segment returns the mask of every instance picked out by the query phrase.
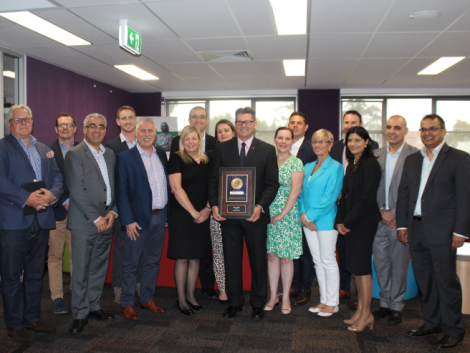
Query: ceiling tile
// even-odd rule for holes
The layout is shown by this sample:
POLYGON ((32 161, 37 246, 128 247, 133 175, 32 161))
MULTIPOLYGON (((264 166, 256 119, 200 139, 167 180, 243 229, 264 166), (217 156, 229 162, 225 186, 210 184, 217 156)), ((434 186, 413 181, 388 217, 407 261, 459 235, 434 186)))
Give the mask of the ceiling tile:
POLYGON ((457 21, 450 29, 452 31, 470 31, 470 11, 468 12, 466 12, 464 16, 457 21))
POLYGON ((291 89, 296 89, 305 88, 305 77, 296 77, 276 76, 267 76, 265 78, 267 82, 269 87, 281 87, 291 89))
POLYGON ((163 67, 181 77, 185 79, 188 78, 212 78, 219 77, 216 72, 209 67, 206 63, 175 63, 171 64, 167 63, 168 64, 162 64, 163 67))
POLYGON ((348 75, 356 63, 358 59, 333 59, 329 60, 309 60, 307 68, 307 76, 315 75, 313 76, 322 75, 322 76, 329 75, 348 75))
POLYGON ((242 31, 245 36, 258 35, 273 35, 277 34, 272 10, 269 1, 238 0, 237 0, 228 0, 227 2, 234 14, 237 21, 240 26, 242 31))
POLYGON ((285 76, 284 66, 282 61, 257 61, 258 64, 264 76, 285 76))
POLYGON ((382 74, 370 75, 359 75, 354 73, 348 78, 348 80, 341 86, 345 88, 358 87, 369 87, 371 88, 376 87, 380 87, 385 80, 387 79, 387 75, 382 74))
POLYGON ((435 76, 431 76, 421 84, 421 87, 432 87, 436 88, 455 87, 459 86, 468 80, 470 80, 470 73, 464 74, 450 74, 445 72, 435 76))
POLYGON ((407 58, 412 57, 416 54, 436 37, 439 33, 428 32, 423 33, 377 33, 374 37, 371 43, 364 54, 363 58, 407 58))
POLYGON ((14 49, 18 48, 37 47, 50 47, 59 46, 64 47, 64 45, 21 26, 13 23, 7 20, 0 20, 0 44, 14 49))
POLYGON ((381 88, 414 88, 419 87, 424 81, 428 79, 427 77, 418 75, 408 74, 404 74, 398 73, 392 77, 382 84, 381 88))
POLYGON ((309 54, 309 60, 316 59, 344 59, 359 58, 371 37, 371 34, 365 33, 349 33, 347 34, 318 34, 310 35, 309 54))
POLYGON ((218 51, 249 50, 248 46, 242 37, 235 37, 231 38, 221 38, 199 39, 189 39, 185 40, 188 45, 196 52, 211 51, 218 51))
POLYGON ((219 63, 214 61, 209 63, 216 71, 224 77, 230 77, 237 76, 241 77, 248 76, 262 76, 260 70, 255 62, 241 62, 219 63))
POLYGON ((167 63, 197 62, 203 62, 203 60, 181 40, 177 40, 157 41, 148 41, 143 43, 142 48, 142 54, 154 61, 162 64, 167 63))
POLYGON ((55 5, 46 0, 18 0, 12 1, 6 0, 8 1, 0 1, 0 12, 8 12, 13 11, 28 10, 42 8, 51 8, 56 7, 55 5))
POLYGON ((398 73, 403 74, 408 74, 415 75, 426 67, 438 59, 437 57, 435 58, 420 58, 418 57, 413 59, 402 68, 398 72, 398 73))
POLYGON ((139 1, 135 0, 84 0, 55 0, 55 3, 56 2, 63 6, 68 7, 74 7, 89 6, 96 5, 115 4, 137 2, 139 1))
POLYGON ((20 49, 25 53, 41 60, 44 60, 62 67, 67 68, 74 68, 90 66, 105 66, 107 65, 81 53, 72 48, 65 46, 58 47, 38 48, 30 48, 20 49))
POLYGON ((308 38, 307 35, 295 35, 281 36, 275 35, 273 36, 257 36, 247 37, 248 42, 256 60, 273 60, 296 59, 306 59, 307 43, 308 38))
POLYGON ((446 32, 441 35, 433 41, 433 43, 425 49, 419 55, 419 57, 431 57, 454 56, 466 56, 470 55, 470 32, 446 32))
POLYGON ((403 58, 405 59, 361 59, 358 63, 353 72, 355 74, 361 75, 362 74, 383 74, 390 75, 397 71, 401 67, 410 59, 403 58))
POLYGON ((116 65, 133 64, 137 66, 140 64, 155 64, 144 56, 135 56, 129 53, 123 49, 119 47, 118 43, 113 44, 108 44, 87 46, 83 46, 75 47, 77 50, 112 66, 116 65))
POLYGON ((330 75, 311 75, 307 76, 307 84, 306 88, 341 88, 343 83, 347 76, 345 75, 337 75, 334 74, 330 75))

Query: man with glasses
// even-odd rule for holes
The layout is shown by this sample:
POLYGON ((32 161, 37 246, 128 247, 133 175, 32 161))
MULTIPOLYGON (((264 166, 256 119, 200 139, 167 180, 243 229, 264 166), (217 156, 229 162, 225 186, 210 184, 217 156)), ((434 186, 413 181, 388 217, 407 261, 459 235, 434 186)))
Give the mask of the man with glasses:
MULTIPOLYGON (((135 110, 130 106, 125 105, 118 109, 116 123, 120 127, 121 133, 104 145, 106 148, 110 148, 114 153, 116 157, 121 153, 133 148, 137 142, 135 128, 137 120, 135 110)), ((113 227, 114 241, 112 275, 112 285, 114 290, 115 302, 119 304, 121 303, 120 299, 122 292, 121 280, 122 276, 122 270, 124 259, 125 248, 124 248, 127 235, 125 227, 122 227, 120 218, 117 218, 114 223, 113 227)), ((142 272, 142 267, 141 264, 138 268, 138 272, 136 288, 137 295, 140 297, 140 283, 142 272)))
POLYGON ((241 310, 244 302, 242 276, 243 239, 245 239, 251 266, 252 278, 250 297, 250 303, 252 307, 252 317, 257 320, 264 317, 263 308, 267 299, 267 263, 266 256, 267 226, 270 221, 269 206, 274 199, 279 188, 279 175, 275 147, 253 137, 257 125, 255 111, 249 107, 237 109, 235 125, 237 134, 237 138, 217 145, 213 166, 210 179, 209 195, 213 216, 217 221, 221 222, 226 274, 226 290, 230 306, 223 312, 223 317, 232 318, 241 310), (255 210, 249 219, 226 219, 220 216, 218 201, 219 167, 242 167, 256 167, 255 194, 255 210))
MULTIPOLYGON (((197 106, 190 110, 189 117, 189 124, 196 127, 202 136, 202 143, 204 152, 210 151, 215 149, 215 138, 205 132, 207 126, 209 121, 206 110, 203 107, 197 106)), ((217 298, 218 296, 214 289, 215 281, 215 276, 213 268, 213 258, 212 254, 200 259, 199 276, 203 293, 210 298, 217 298)), ((180 135, 173 138, 171 145, 171 155, 179 150, 180 135)))
POLYGON ((0 140, 0 207, 1 211, 0 226, 0 270, 4 320, 9 336, 19 342, 34 342, 34 335, 25 329, 29 329, 46 333, 55 331, 55 327, 42 321, 40 317, 41 307, 42 278, 44 270, 49 233, 56 226, 52 209, 59 199, 63 191, 63 178, 57 167, 52 151, 46 146, 38 141, 31 134, 33 126, 32 114, 30 108, 24 105, 13 105, 8 112, 8 124, 11 134, 0 140), (45 184, 45 188, 30 192, 24 188, 35 189, 27 187, 38 180, 45 184), (23 272, 23 283, 19 280, 23 272))
MULTIPOLYGON (((66 314, 68 309, 63 299, 63 288, 62 273, 64 245, 66 238, 69 251, 69 255, 70 273, 72 273, 72 253, 71 232, 67 227, 67 212, 69 204, 69 192, 66 181, 64 179, 64 191, 58 202, 57 206, 53 208, 56 224, 56 228, 51 230, 49 234, 48 271, 51 294, 51 298, 53 302, 55 314, 66 314)), ((55 130, 59 138, 47 145, 54 153, 54 158, 61 174, 64 178, 64 160, 68 151, 80 142, 74 141, 74 136, 76 132, 76 120, 71 114, 63 113, 56 118, 56 125, 55 130)))
POLYGON ((84 141, 67 153, 65 160, 65 175, 70 194, 67 226, 72 232, 73 271, 72 276, 72 313, 74 320, 69 330, 72 335, 81 332, 87 323, 87 318, 105 321, 113 320, 114 316, 101 310, 100 301, 106 276, 112 239, 112 228, 117 212, 115 201, 115 156, 113 151, 104 147, 101 143, 106 135, 106 118, 100 114, 94 113, 85 117, 83 130, 85 137, 84 141))
POLYGON ((456 249, 462 246, 470 234, 470 157, 468 153, 448 146, 444 140, 446 133, 445 122, 439 115, 431 114, 422 118, 420 133, 424 146, 421 151, 414 153, 406 158, 398 191, 398 200, 396 212, 398 239, 404 244, 409 245, 415 277, 422 296, 422 307, 424 322, 421 327, 408 331, 408 335, 414 337, 423 337, 444 331, 444 336, 434 345, 439 349, 448 349, 455 347, 464 339, 465 327, 462 315, 462 292, 459 278, 456 273, 456 249))

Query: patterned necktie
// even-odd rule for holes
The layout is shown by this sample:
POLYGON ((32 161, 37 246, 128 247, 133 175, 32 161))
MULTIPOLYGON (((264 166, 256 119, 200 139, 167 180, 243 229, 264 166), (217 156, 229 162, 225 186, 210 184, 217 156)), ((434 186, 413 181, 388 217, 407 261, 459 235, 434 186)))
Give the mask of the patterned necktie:
POLYGON ((245 159, 246 154, 245 149, 246 144, 243 141, 242 146, 242 148, 240 154, 240 161, 242 167, 245 159))

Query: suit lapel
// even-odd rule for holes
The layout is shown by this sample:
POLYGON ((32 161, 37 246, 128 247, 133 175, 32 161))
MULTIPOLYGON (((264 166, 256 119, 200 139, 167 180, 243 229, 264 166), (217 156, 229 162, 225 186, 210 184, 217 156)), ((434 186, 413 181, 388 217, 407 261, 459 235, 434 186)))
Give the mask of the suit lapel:
MULTIPOLYGON (((236 167, 241 167, 240 158, 238 147, 238 140, 236 137, 229 142, 226 142, 232 144, 231 148, 230 148, 233 160, 235 161, 236 167)), ((245 157, 245 164, 247 160, 245 157)))
MULTIPOLYGON (((315 174, 313 174, 308 183, 312 182, 314 180, 323 174, 327 168, 330 162, 331 157, 329 155, 328 157, 325 161, 320 167, 315 174)), ((314 162, 314 168, 312 169, 312 173, 315 168, 318 162, 318 160, 314 162)))
POLYGON ((17 151, 25 160, 25 161, 31 170, 34 175, 35 175, 34 169, 32 166, 31 162, 28 157, 26 153, 23 149, 23 148, 20 144, 12 134, 11 134, 6 137, 10 139, 11 144, 17 151))
MULTIPOLYGON (((147 181, 148 182, 147 172, 145 168, 145 166, 143 162, 142 157, 139 152, 139 151, 135 146, 132 150, 133 154, 134 152, 134 157, 138 165, 141 172, 145 177, 145 178, 147 181)), ((148 183, 149 184, 149 188, 150 188, 150 184, 148 183)), ((156 151, 153 153, 157 153, 156 151)))
POLYGON ((255 138, 253 138, 253 140, 249 149, 247 152, 247 154, 244 163, 245 165, 249 165, 250 161, 251 161, 258 150, 259 144, 259 140, 255 138))
POLYGON ((415 168, 413 174, 414 176, 413 181, 414 185, 413 186, 409 185, 409 189, 413 191, 413 195, 411 195, 412 200, 417 200, 419 192, 422 170, 423 161, 423 157, 420 152, 416 159, 416 163, 413 163, 411 166, 415 168))
POLYGON ((97 162, 91 151, 86 142, 81 144, 82 148, 85 153, 85 154, 90 161, 93 166, 94 166, 98 174, 101 175, 101 179, 103 182, 103 184, 105 184, 101 171, 97 162))
POLYGON ((425 193, 428 185, 430 185, 440 166, 447 156, 447 153, 449 149, 449 146, 445 143, 441 149, 441 150, 436 158, 438 159, 436 159, 430 174, 426 183, 426 185, 423 191, 423 195, 425 193))
POLYGON ((54 153, 57 157, 56 156, 56 161, 58 165, 59 170, 62 171, 64 170, 64 160, 59 140, 56 140, 53 145, 53 149, 52 149, 54 153))
POLYGON ((45 182, 47 175, 47 168, 46 170, 47 164, 47 157, 44 149, 36 145, 36 148, 41 158, 41 168, 42 180, 44 180, 45 182))

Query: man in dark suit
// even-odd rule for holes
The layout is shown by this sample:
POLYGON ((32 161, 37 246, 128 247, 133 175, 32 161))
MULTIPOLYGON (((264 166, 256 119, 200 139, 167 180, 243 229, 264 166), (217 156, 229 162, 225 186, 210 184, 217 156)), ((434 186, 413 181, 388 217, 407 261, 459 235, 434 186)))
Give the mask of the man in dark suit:
POLYGON ((166 311, 153 301, 158 273, 160 268, 159 263, 162 253, 165 236, 165 229, 167 218, 167 205, 170 194, 169 183, 167 173, 167 155, 162 149, 153 147, 156 132, 154 119, 145 116, 138 121, 136 128, 137 145, 130 150, 122 153, 117 157, 116 176, 116 197, 118 209, 122 219, 121 224, 126 227, 125 252, 122 279, 122 287, 121 304, 124 315, 127 319, 134 320, 139 319, 134 308, 138 265, 142 260, 143 271, 140 302, 141 307, 156 313, 162 313, 166 311))
POLYGON ((64 191, 56 206, 53 208, 56 224, 56 228, 51 230, 49 234, 48 270, 49 280, 49 284, 51 292, 51 298, 53 302, 55 314, 64 314, 69 311, 63 299, 63 286, 62 275, 64 244, 66 238, 69 251, 70 274, 72 271, 72 253, 71 232, 67 227, 67 213, 69 201, 69 192, 64 175, 64 161, 66 153, 79 143, 73 139, 76 132, 76 120, 72 115, 65 113, 61 113, 56 119, 56 125, 55 130, 59 138, 47 145, 54 153, 54 157, 60 172, 64 179, 64 191))
MULTIPOLYGON (((136 122, 137 120, 135 110, 130 106, 123 106, 118 109, 116 122, 122 132, 117 136, 105 144, 105 148, 110 148, 114 153, 116 158, 123 152, 127 151, 135 146, 137 142, 135 130, 136 122)), ((112 277, 112 284, 115 296, 115 303, 121 304, 120 299, 122 292, 122 272, 125 250, 125 241, 127 234, 125 227, 122 226, 120 218, 116 218, 113 227, 114 243, 113 254, 112 277)), ((140 281, 142 273, 142 266, 139 266, 138 271, 136 289, 138 296, 140 296, 140 281)))
MULTIPOLYGON (((311 297, 311 290, 314 274, 314 268, 313 261, 304 232, 302 227, 303 254, 299 258, 294 260, 294 277, 290 293, 290 297, 295 305, 305 305, 311 297)), ((313 150, 311 142, 304 137, 308 129, 308 121, 306 115, 300 112, 293 112, 290 117, 288 126, 293 132, 294 136, 291 154, 302 160, 304 166, 318 159, 313 150)))
POLYGON ((444 141, 446 132, 444 119, 435 114, 424 116, 421 122, 421 139, 424 145, 422 150, 411 155, 406 159, 399 188, 396 219, 399 240, 405 244, 409 243, 413 267, 418 286, 422 295, 424 323, 421 327, 408 331, 409 336, 420 337, 444 331, 444 337, 439 340, 435 346, 442 349, 455 347, 464 339, 465 329, 462 314, 462 292, 459 278, 456 273, 456 248, 461 247, 470 234, 470 157, 468 153, 448 146, 444 141))
POLYGON ((100 301, 106 276, 112 239, 112 226, 117 213, 117 208, 115 204, 115 156, 113 151, 104 147, 101 143, 106 135, 106 118, 100 114, 94 113, 87 116, 84 121, 84 141, 67 153, 65 160, 65 175, 70 194, 67 225, 72 232, 73 273, 71 286, 72 294, 72 313, 74 320, 69 330, 72 335, 83 331, 88 318, 104 321, 114 320, 114 315, 106 313, 101 310, 100 301))
POLYGON ((30 329, 41 332, 53 332, 56 328, 40 319, 42 283, 49 231, 56 226, 52 206, 59 200, 63 190, 63 179, 53 157, 53 152, 31 135, 33 124, 31 109, 24 105, 12 105, 8 115, 8 124, 11 134, 0 140, 0 270, 4 320, 9 336, 19 342, 30 342, 34 340, 34 335, 25 329, 30 329), (30 193, 22 188, 22 184, 43 180, 45 187, 30 193), (25 215, 24 206, 30 206, 41 213, 25 215), (23 283, 19 280, 23 272, 23 283))
POLYGON ((252 278, 250 301, 252 308, 252 318, 261 319, 264 315, 263 308, 267 299, 267 263, 266 256, 267 225, 270 221, 269 208, 277 193, 279 186, 279 175, 275 147, 253 137, 257 124, 254 109, 247 107, 238 109, 235 114, 236 118, 235 124, 238 137, 217 145, 210 181, 209 192, 210 202, 214 218, 221 223, 226 274, 226 290, 230 306, 224 311, 223 316, 227 318, 232 318, 241 310, 244 302, 242 276, 243 238, 245 238, 251 266, 252 278), (255 210, 249 219, 227 219, 220 217, 218 201, 219 167, 242 167, 256 167, 255 196, 255 210))
MULTIPOLYGON (((340 275, 340 292, 339 296, 340 300, 344 298, 350 298, 351 294, 351 275, 346 271, 345 258, 345 240, 343 235, 339 234, 337 240, 337 245, 336 247, 338 255, 338 260, 340 275)), ((346 157, 346 144, 343 138, 333 144, 330 154, 332 158, 343 165, 344 171, 346 174, 346 169, 348 165, 348 160, 346 157)), ((344 113, 343 118, 343 130, 345 134, 349 131, 349 129, 355 126, 363 126, 362 116, 357 110, 349 110, 344 113)), ((375 141, 371 140, 373 150, 379 149, 379 144, 375 141)))
MULTIPOLYGON (((188 122, 197 128, 203 137, 203 148, 204 152, 214 150, 216 140, 213 136, 206 134, 205 130, 209 121, 206 110, 203 107, 197 106, 190 110, 188 122)), ((213 254, 200 259, 199 276, 203 293, 210 298, 217 298, 218 296, 214 289, 215 281, 215 276, 213 268, 213 254)), ((171 145, 171 155, 179 150, 180 135, 173 138, 171 145)))

